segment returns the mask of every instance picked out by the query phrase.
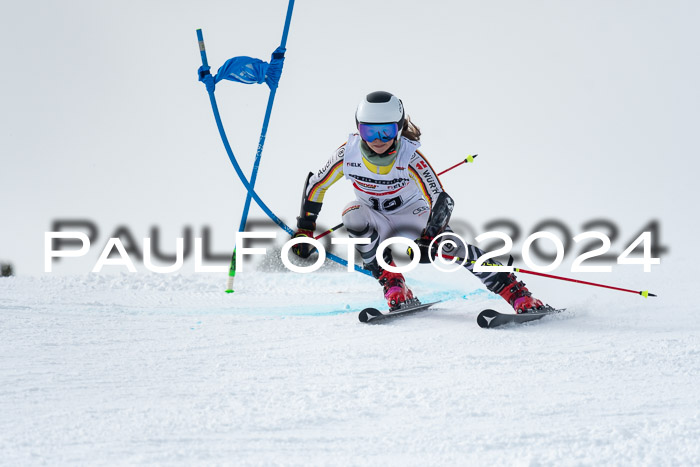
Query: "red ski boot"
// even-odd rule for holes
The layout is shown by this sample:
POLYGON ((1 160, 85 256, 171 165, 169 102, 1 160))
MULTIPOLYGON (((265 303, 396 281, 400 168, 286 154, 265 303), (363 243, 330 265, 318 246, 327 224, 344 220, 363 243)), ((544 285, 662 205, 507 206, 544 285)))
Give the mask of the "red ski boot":
POLYGON ((508 274, 505 283, 501 290, 496 292, 501 296, 513 307, 517 314, 526 313, 538 310, 544 308, 543 302, 533 297, 530 291, 527 289, 522 281, 518 281, 514 274, 508 274))
POLYGON ((392 273, 384 269, 378 279, 379 283, 383 286, 384 291, 384 295, 386 299, 390 310, 392 311, 398 308, 405 302, 413 300, 413 294, 410 289, 406 288, 404 276, 400 273, 392 273))

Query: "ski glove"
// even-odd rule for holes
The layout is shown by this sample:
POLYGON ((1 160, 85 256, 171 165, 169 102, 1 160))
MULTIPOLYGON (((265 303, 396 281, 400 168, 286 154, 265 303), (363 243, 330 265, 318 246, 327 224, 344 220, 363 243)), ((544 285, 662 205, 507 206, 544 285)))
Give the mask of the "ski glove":
MULTIPOLYGON (((428 236, 424 234, 415 241, 421 253, 420 262, 422 264, 426 264, 431 263, 431 258, 435 258, 437 254, 437 250, 440 242, 438 241, 434 242, 432 248, 430 248, 430 244, 434 238, 428 236)), ((411 251, 409 251, 409 256, 412 260, 413 256, 411 251)))
MULTIPOLYGON (((292 247, 292 252, 298 256, 302 258, 308 258, 317 249, 310 244, 306 243, 298 243, 292 247)), ((313 238, 313 230, 299 229, 294 234, 292 238, 304 237, 313 238)))

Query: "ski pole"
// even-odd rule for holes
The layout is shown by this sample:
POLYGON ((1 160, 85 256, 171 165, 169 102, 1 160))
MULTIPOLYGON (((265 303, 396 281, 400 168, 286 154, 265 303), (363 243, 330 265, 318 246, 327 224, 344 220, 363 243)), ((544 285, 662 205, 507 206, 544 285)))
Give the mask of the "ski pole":
POLYGON ((329 234, 338 229, 342 227, 345 224, 341 223, 337 225, 319 235, 313 238, 317 240, 318 240, 329 234))
POLYGON ((439 176, 465 163, 473 163, 475 158, 479 155, 477 154, 473 155, 468 155, 464 160, 453 166, 437 174, 439 176))
MULTIPOLYGON (((438 176, 443 174, 465 163, 473 163, 478 154, 472 155, 468 155, 464 160, 445 170, 439 173, 438 176)), ((324 237, 329 234, 345 225, 341 223, 336 226, 320 234, 314 238, 317 240, 324 237)))
MULTIPOLYGON (((585 281, 559 276, 537 272, 513 267, 514 271, 520 273, 535 275, 543 277, 593 286, 626 292, 632 293, 646 297, 656 297, 658 296, 645 290, 643 291, 639 291, 616 287, 608 285, 585 281)), ((463 258, 442 254, 441 256, 447 259, 452 259, 461 262, 466 260, 463 258)), ((485 263, 484 266, 503 266, 496 264, 489 264, 485 263)), ((474 265, 477 262, 472 260, 468 260, 466 261, 474 265)))

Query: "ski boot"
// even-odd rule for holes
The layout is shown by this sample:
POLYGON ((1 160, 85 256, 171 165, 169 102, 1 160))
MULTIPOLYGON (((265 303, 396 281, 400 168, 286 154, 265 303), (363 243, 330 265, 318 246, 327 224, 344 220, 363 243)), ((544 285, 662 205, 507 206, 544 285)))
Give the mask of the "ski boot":
MULTIPOLYGON (((378 279, 379 283, 383 286, 384 294, 388 304, 390 311, 400 308, 403 303, 409 304, 414 301, 413 293, 405 284, 404 276, 400 273, 395 273, 385 270, 384 269, 378 279)), ((395 266, 392 261, 391 265, 395 266)))
MULTIPOLYGON (((365 268, 371 272, 374 278, 378 280, 383 289, 390 311, 394 311, 404 305, 409 305, 420 304, 420 301, 414 297, 412 291, 406 287, 404 276, 400 273, 393 273, 386 270, 379 266, 377 260, 373 259, 370 263, 365 263, 365 268)), ((395 266, 390 249, 387 248, 384 252, 384 260, 388 265, 395 266)))
POLYGON ((508 274, 495 286, 493 291, 505 299, 514 309, 517 314, 532 312, 545 309, 545 307, 541 301, 533 297, 531 293, 522 281, 518 281, 514 274, 508 274))

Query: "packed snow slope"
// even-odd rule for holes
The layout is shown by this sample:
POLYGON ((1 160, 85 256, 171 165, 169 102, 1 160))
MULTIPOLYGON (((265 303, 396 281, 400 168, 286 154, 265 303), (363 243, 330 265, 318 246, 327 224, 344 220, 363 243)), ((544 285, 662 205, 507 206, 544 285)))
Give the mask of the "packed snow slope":
POLYGON ((424 270, 410 274, 413 291, 424 300, 445 300, 433 310, 375 325, 359 323, 357 313, 362 307, 381 304, 381 294, 375 282, 361 274, 329 271, 307 274, 254 271, 238 274, 235 294, 223 294, 224 280, 220 275, 170 275, 140 274, 20 277, 0 279, 0 463, 7 465, 113 464, 466 465, 577 465, 581 464, 700 465, 700 373, 700 328, 696 307, 689 306, 664 276, 665 264, 649 276, 622 268, 619 273, 589 276, 633 287, 644 280, 657 299, 526 277, 529 287, 545 300, 568 311, 531 324, 487 330, 478 327, 474 318, 485 306, 507 312, 507 307, 466 274, 440 274, 424 270))

